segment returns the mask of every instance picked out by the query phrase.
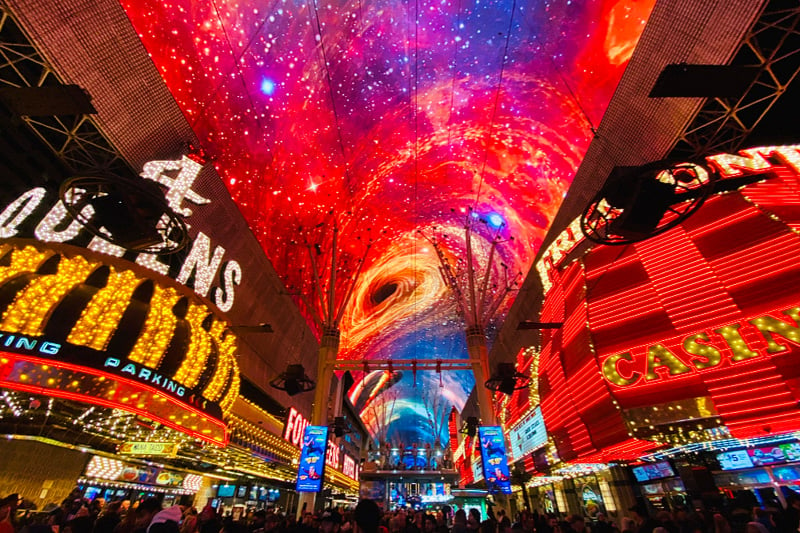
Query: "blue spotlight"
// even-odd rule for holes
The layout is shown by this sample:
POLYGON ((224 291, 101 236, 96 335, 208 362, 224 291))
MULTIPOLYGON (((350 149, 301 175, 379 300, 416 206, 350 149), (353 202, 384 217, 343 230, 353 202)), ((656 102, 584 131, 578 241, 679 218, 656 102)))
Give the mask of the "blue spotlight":
POLYGON ((272 95, 274 92, 276 87, 275 82, 268 78, 263 78, 261 82, 260 89, 263 94, 268 95, 272 95))
POLYGON ((506 222, 502 216, 496 212, 492 212, 487 215, 486 219, 488 226, 494 229, 498 229, 506 224, 506 222))

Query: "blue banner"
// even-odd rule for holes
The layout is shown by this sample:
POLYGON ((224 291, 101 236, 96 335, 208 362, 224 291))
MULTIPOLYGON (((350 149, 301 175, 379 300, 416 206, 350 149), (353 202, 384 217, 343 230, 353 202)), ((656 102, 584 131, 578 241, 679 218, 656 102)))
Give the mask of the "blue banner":
POLYGON ((328 435, 328 426, 307 426, 305 430, 300 460, 299 462, 296 489, 297 492, 320 492, 324 470, 328 435))
POLYGON ((489 492, 495 493, 499 491, 505 494, 511 494, 512 492, 504 438, 501 426, 483 426, 479 428, 479 435, 484 475, 489 492))

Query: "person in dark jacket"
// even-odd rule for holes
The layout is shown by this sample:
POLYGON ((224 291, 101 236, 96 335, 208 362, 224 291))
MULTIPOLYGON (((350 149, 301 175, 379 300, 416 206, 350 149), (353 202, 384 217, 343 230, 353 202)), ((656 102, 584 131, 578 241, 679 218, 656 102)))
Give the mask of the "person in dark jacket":
POLYGON ((98 517, 94 525, 93 533, 113 533, 115 528, 121 521, 121 513, 120 515, 121 502, 115 501, 106 505, 102 513, 98 517))

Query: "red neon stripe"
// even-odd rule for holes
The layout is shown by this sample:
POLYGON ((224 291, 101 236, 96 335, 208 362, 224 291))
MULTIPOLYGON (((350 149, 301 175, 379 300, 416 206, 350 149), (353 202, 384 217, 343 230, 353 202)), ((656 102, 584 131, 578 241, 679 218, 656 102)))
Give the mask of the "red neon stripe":
MULTIPOLYGON (((725 417, 730 416, 735 416, 744 414, 748 414, 756 412, 765 412, 764 406, 747 409, 743 409, 729 412, 724 415, 725 417)), ((797 408, 798 402, 796 401, 791 401, 789 402, 785 402, 778 404, 772 404, 772 407, 779 408, 784 407, 788 407, 797 408)), ((796 417, 796 412, 792 414, 796 417)), ((753 421, 754 424, 758 421, 753 421)))
MULTIPOLYGON (((164 419, 157 420, 169 427, 216 444, 227 445, 228 441, 227 428, 224 423, 193 407, 168 396, 158 389, 135 381, 99 370, 63 362, 29 356, 8 352, 0 351, 2 355, 12 359, 42 365, 46 365, 92 376, 101 377, 145 391, 151 394, 157 394, 185 410, 196 414, 204 418, 213 425, 219 426, 224 436, 222 441, 213 438, 199 433, 164 419)), ((106 407, 118 408, 151 418, 161 418, 152 413, 118 402, 114 402, 97 397, 37 386, 5 381, 0 381, 9 388, 42 394, 46 391, 50 394, 69 399, 80 399, 88 403, 93 403, 106 407)))

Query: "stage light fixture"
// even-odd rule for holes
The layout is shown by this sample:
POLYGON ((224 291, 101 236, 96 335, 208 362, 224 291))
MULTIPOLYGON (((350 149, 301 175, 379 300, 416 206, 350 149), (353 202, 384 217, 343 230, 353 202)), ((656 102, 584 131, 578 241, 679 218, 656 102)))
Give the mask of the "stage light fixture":
POLYGON ((304 367, 299 364, 290 364, 285 371, 280 374, 274 379, 269 382, 272 387, 286 392, 290 397, 300 393, 310 391, 315 388, 315 383, 305 373, 304 367))
POLYGON ((519 390, 528 387, 531 382, 531 378, 517 371, 513 363, 499 363, 495 374, 490 377, 485 383, 486 388, 493 391, 500 392, 507 395, 511 395, 515 390, 519 390))

